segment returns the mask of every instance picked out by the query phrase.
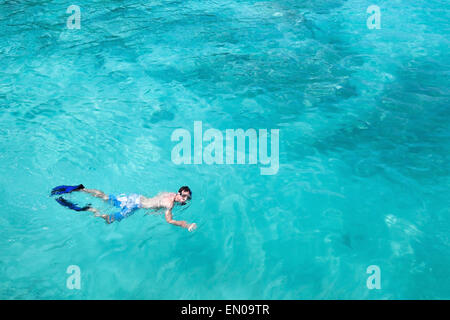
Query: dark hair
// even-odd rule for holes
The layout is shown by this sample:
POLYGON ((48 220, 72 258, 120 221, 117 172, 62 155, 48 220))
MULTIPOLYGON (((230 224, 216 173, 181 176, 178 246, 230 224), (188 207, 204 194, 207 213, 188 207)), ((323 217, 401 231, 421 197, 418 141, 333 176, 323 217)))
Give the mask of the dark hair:
POLYGON ((189 192, 189 193, 192 198, 192 192, 188 186, 183 186, 178 190, 178 194, 179 192, 180 194, 184 191, 189 192))

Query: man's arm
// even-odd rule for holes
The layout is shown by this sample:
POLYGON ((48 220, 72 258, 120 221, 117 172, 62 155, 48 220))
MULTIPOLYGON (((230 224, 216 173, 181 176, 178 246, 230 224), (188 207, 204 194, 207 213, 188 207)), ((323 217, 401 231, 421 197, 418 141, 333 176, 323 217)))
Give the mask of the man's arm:
POLYGON ((185 221, 178 221, 173 219, 172 213, 172 209, 170 208, 166 210, 165 217, 165 218, 168 223, 188 229, 189 231, 193 231, 191 230, 195 229, 196 225, 195 223, 190 224, 185 221))

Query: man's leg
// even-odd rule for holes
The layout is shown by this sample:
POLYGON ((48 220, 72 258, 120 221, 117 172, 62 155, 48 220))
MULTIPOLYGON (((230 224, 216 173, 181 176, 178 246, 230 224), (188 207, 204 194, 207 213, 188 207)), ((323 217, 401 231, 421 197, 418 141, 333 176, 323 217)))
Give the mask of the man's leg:
POLYGON ((94 189, 90 189, 84 188, 80 190, 80 191, 88 193, 95 197, 103 199, 104 201, 108 201, 109 197, 103 192, 99 190, 94 189))
POLYGON ((101 214, 99 210, 95 208, 91 207, 90 208, 86 210, 92 212, 93 212, 95 217, 100 217, 104 219, 108 224, 112 223, 114 221, 111 221, 110 216, 106 214, 101 214))
MULTIPOLYGON (((107 195, 103 192, 99 190, 83 188, 84 189, 78 190, 80 191, 91 194, 93 196, 101 199, 105 201, 109 201, 109 196, 107 195)), ((91 207, 86 211, 94 212, 94 216, 103 218, 109 225, 111 223, 115 220, 111 220, 111 219, 110 215, 105 214, 101 214, 99 210, 95 208, 91 207)))

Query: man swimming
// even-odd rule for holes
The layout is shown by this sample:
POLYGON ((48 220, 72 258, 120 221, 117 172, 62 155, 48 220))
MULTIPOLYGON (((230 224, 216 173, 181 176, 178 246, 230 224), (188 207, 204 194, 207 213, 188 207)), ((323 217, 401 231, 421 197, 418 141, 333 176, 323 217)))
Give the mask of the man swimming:
POLYGON ((113 195, 108 195, 99 190, 86 188, 82 185, 76 186, 61 186, 57 187, 52 190, 51 195, 69 193, 75 191, 84 192, 101 199, 111 204, 116 207, 121 209, 120 211, 109 215, 105 214, 101 214, 99 210, 90 206, 85 206, 84 208, 80 208, 61 197, 56 200, 61 204, 77 211, 88 211, 93 212, 96 217, 101 217, 109 224, 115 221, 119 221, 133 214, 136 210, 141 208, 146 209, 160 210, 165 209, 165 218, 168 223, 188 229, 189 233, 196 228, 196 223, 189 223, 185 221, 178 221, 173 219, 172 210, 175 205, 185 205, 187 201, 191 200, 192 196, 192 192, 188 186, 182 186, 177 193, 163 192, 154 197, 149 198, 136 194, 131 194, 127 195, 123 194, 117 196, 113 195))

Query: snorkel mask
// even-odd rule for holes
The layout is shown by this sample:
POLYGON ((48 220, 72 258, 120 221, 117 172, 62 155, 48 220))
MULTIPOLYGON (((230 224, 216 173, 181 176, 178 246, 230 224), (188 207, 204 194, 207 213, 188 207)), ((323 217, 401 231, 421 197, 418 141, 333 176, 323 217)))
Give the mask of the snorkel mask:
MULTIPOLYGON (((190 194, 189 196, 186 196, 186 198, 185 202, 179 204, 182 206, 183 206, 189 203, 189 205, 192 198, 190 194)), ((178 193, 179 195, 183 197, 184 197, 179 191, 178 193)))

